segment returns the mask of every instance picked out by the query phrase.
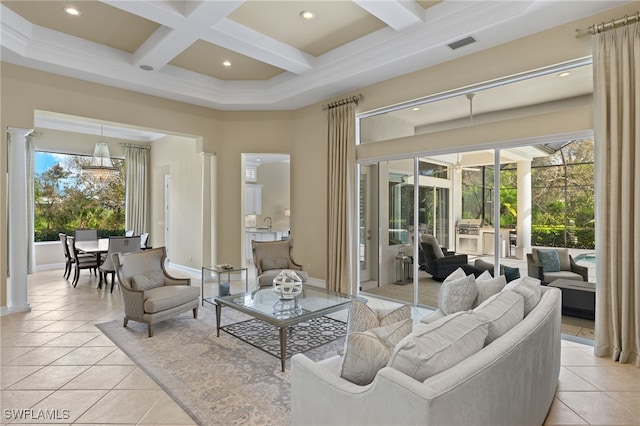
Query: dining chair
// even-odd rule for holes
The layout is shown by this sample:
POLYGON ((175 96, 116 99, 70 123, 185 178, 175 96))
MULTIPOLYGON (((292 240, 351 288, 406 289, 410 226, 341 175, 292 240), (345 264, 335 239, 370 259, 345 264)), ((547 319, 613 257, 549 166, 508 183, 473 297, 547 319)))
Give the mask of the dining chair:
POLYGON ((100 265, 99 270, 101 274, 99 288, 101 288, 101 283, 104 276, 105 288, 108 283, 107 276, 111 274, 111 289, 110 291, 112 294, 115 281, 115 267, 112 260, 112 253, 124 253, 137 252, 141 250, 140 244, 140 236, 127 237, 125 236, 111 236, 109 239, 109 247, 104 262, 100 265))
POLYGON ((134 236, 134 231, 132 230, 126 230, 125 232, 125 236, 127 237, 131 237, 134 236))
POLYGON ((93 255, 85 255, 87 256, 80 255, 75 245, 75 237, 67 236, 67 244, 70 255, 73 260, 74 277, 72 283, 74 288, 76 287, 79 279, 80 270, 84 269, 88 269, 93 270, 95 275, 99 265, 98 259, 93 255))
POLYGON ((76 229, 74 233, 75 242, 76 241, 87 241, 98 240, 98 230, 96 229, 76 229))
POLYGON ((67 279, 69 278, 72 268, 72 261, 67 243, 67 235, 64 233, 59 233, 59 238, 62 246, 63 252, 65 259, 65 271, 63 275, 64 278, 67 279))

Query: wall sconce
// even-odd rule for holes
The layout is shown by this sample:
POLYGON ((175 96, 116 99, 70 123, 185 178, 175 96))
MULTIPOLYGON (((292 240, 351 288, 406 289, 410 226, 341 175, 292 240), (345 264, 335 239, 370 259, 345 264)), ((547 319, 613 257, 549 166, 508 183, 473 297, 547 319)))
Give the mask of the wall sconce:
POLYGON ((290 217, 290 208, 285 208, 284 211, 284 216, 286 217, 290 217))

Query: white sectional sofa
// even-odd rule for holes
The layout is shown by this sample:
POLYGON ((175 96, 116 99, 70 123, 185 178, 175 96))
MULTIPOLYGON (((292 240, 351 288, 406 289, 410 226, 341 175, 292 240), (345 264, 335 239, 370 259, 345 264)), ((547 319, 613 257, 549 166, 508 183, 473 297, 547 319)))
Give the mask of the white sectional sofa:
POLYGON ((557 288, 542 287, 542 296, 533 310, 510 330, 477 352, 456 365, 421 382, 397 370, 387 366, 378 371, 372 383, 361 387, 340 377, 340 356, 317 362, 312 361, 303 354, 292 356, 292 425, 476 425, 487 426, 542 425, 553 400, 559 377, 561 342, 561 293, 557 288))

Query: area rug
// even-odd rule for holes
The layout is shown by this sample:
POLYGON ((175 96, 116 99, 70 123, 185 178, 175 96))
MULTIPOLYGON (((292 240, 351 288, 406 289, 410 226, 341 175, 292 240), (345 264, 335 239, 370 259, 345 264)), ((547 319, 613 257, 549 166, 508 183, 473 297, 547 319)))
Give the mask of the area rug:
MULTIPOLYGON (((286 360, 286 371, 282 373, 279 359, 225 332, 216 337, 215 312, 213 308, 200 307, 198 320, 193 318, 190 312, 155 325, 154 337, 148 339, 146 325, 130 321, 126 329, 119 320, 96 325, 108 337, 157 383, 200 425, 290 425, 291 396, 290 391, 290 359, 286 360)), ((312 359, 319 360, 334 356, 344 343, 344 337, 338 337, 330 342, 304 353, 312 359)), ((227 308, 222 314, 222 326, 237 323, 247 324, 251 317, 227 308)), ((347 310, 330 315, 336 319, 346 321, 347 310)), ((329 320, 330 328, 339 327, 337 323, 329 320)), ((299 340, 303 347, 308 339, 303 339, 299 340)), ((287 340, 295 345, 295 339, 287 340)))

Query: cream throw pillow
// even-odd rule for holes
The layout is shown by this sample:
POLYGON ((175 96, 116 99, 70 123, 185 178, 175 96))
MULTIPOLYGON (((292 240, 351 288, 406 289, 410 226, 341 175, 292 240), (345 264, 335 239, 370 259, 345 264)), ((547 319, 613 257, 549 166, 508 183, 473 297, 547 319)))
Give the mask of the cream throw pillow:
POLYGON ((528 315, 535 307, 538 303, 541 297, 541 287, 540 280, 529 276, 525 276, 515 280, 506 285, 503 290, 510 290, 514 291, 522 296, 524 300, 524 316, 528 315))
POLYGON ((406 319, 411 319, 411 307, 407 305, 392 309, 372 309, 364 303, 358 300, 353 300, 349 309, 347 329, 347 334, 354 332, 363 332, 370 329, 393 324, 406 319))
POLYGON ((462 278, 452 278, 453 274, 460 275, 455 272, 444 280, 441 286, 438 298, 438 302, 439 308, 443 311, 445 315, 450 315, 457 312, 471 309, 478 295, 478 287, 473 275, 466 276, 462 271, 462 278))
POLYGON ((454 366, 463 360, 482 349, 488 332, 488 322, 482 317, 469 312, 459 312, 430 324, 419 323, 415 326, 414 331, 397 344, 390 358, 388 365, 420 381, 424 380, 454 366))
POLYGON ((507 332, 522 320, 524 316, 524 301, 521 295, 513 291, 504 291, 498 293, 491 297, 473 310, 475 314, 484 317, 489 323, 488 334, 485 341, 485 345, 487 345, 507 332))
POLYGON ((477 296, 472 307, 477 307, 492 296, 500 292, 506 286, 506 277, 503 275, 493 278, 489 271, 484 271, 481 275, 476 278, 476 282, 478 290, 477 296))
POLYGON ((146 290, 162 286, 164 285, 164 273, 160 270, 155 270, 142 274, 132 277, 132 290, 146 290))
POLYGON ((387 365, 394 346, 412 331, 412 319, 407 319, 402 321, 382 327, 375 328, 364 332, 354 332, 348 335, 346 348, 341 367, 341 377, 358 385, 367 385, 371 383, 380 369, 387 365))

